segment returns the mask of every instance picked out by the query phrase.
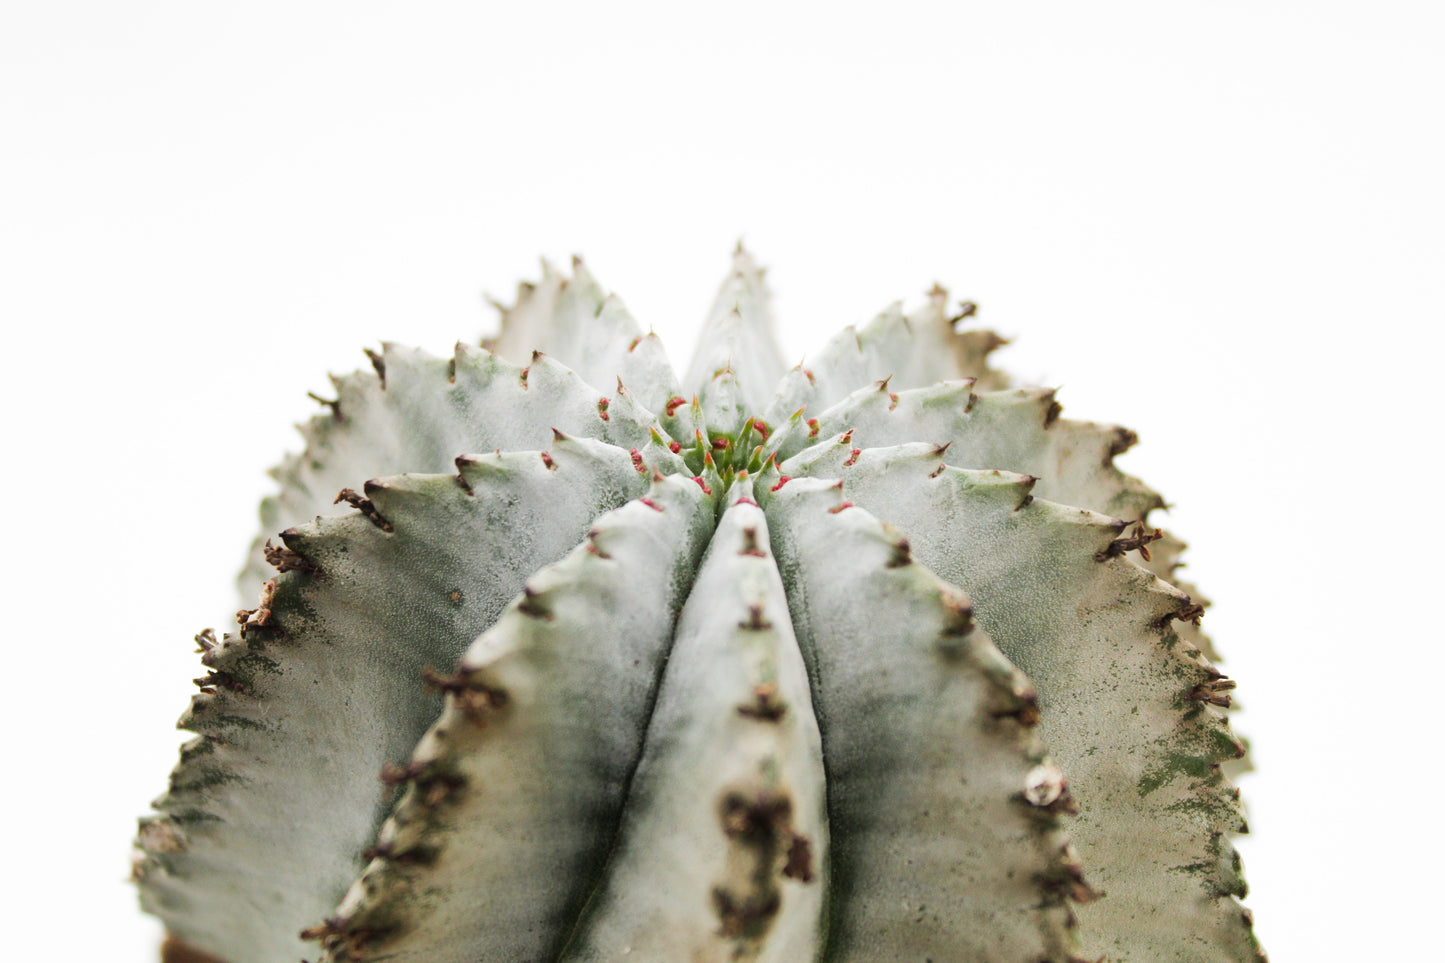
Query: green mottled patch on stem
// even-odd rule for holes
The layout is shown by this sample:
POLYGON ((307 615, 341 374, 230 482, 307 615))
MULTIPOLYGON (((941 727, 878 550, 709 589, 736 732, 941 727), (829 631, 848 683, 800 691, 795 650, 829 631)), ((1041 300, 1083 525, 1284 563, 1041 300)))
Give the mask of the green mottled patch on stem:
POLYGON ((1183 776, 1199 779, 1209 778, 1217 762, 1215 758, 1175 752, 1167 755, 1163 763, 1149 770, 1139 779, 1137 787, 1140 796, 1147 796, 1174 779, 1183 776))

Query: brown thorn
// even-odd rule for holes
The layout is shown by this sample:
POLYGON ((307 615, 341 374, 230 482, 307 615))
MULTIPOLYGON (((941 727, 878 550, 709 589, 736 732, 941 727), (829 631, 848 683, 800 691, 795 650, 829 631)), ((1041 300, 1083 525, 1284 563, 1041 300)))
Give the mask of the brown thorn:
POLYGON ((741 792, 730 792, 720 801, 719 814, 725 836, 735 839, 754 839, 772 834, 777 830, 791 823, 792 802, 789 797, 764 792, 751 797, 741 792))
POLYGON ((901 568, 911 563, 911 546, 909 541, 906 537, 900 536, 891 543, 892 552, 889 559, 884 565, 888 568, 901 568))
POLYGON ((766 557, 766 553, 759 547, 757 527, 750 526, 742 529, 744 543, 738 554, 746 556, 761 557, 766 557))
POLYGON ((459 455, 454 459, 454 463, 458 470, 458 472, 454 477, 461 488, 469 495, 474 495, 475 492, 472 486, 466 479, 464 473, 464 466, 475 463, 465 455, 459 455))
POLYGON ((380 842, 362 851, 362 860, 368 862, 378 859, 389 860, 393 859, 394 849, 391 843, 384 842, 380 842))
POLYGON ((1095 901, 1101 895, 1085 882, 1082 869, 1072 852, 1072 847, 1066 846, 1059 864, 1049 870, 1034 877, 1037 883, 1061 897, 1082 905, 1095 901))
MULTIPOLYGON (((393 526, 377 512, 373 502, 349 487, 339 492, 332 504, 347 503, 367 517, 371 522, 383 531, 390 533, 394 531, 393 526)), ((368 482, 367 487, 373 484, 368 482)))
POLYGON ((385 785, 391 787, 399 786, 421 772, 419 764, 411 763, 403 766, 388 761, 384 763, 380 771, 379 780, 385 785))
POLYGON ((263 554, 266 562, 274 567, 281 573, 292 571, 298 571, 310 574, 315 574, 320 570, 315 564, 290 548, 274 546, 268 538, 263 549, 263 554))
POLYGON ((400 865, 429 865, 435 862, 439 853, 434 847, 418 845, 404 851, 397 851, 392 843, 381 842, 363 851, 362 858, 367 861, 380 860, 400 865))
POLYGON ((363 348, 363 350, 377 374, 381 387, 384 391, 386 387, 386 367, 383 355, 370 348, 363 348))
POLYGON ((302 930, 299 935, 302 940, 318 941, 323 949, 332 954, 332 958, 339 961, 355 961, 360 959, 370 941, 384 936, 390 931, 378 928, 354 927, 349 919, 339 916, 334 916, 317 925, 302 930))
POLYGON ((312 941, 323 940, 334 935, 343 934, 347 921, 339 915, 325 919, 322 923, 303 929, 299 935, 302 940, 312 941))
POLYGON ((313 392, 308 391, 307 396, 322 405, 330 409, 333 417, 338 421, 343 421, 339 398, 332 400, 325 399, 313 392))
POLYGON ((1163 617, 1162 624, 1167 625, 1169 621, 1176 620, 1188 622, 1194 625, 1198 626, 1204 613, 1204 606, 1198 603, 1190 602, 1179 610, 1163 617))
POLYGON ((1043 421, 1043 426, 1046 430, 1051 427, 1057 422, 1061 415, 1063 409, 1061 404, 1055 398, 1055 391, 1050 391, 1043 397, 1047 400, 1047 405, 1043 421))
POLYGON ((271 609, 274 599, 277 586, 275 579, 271 579, 263 583, 258 605, 255 609, 247 610, 242 610, 237 613, 237 621, 241 628, 241 633, 244 637, 250 631, 272 626, 273 614, 271 609))
POLYGON ((551 621, 554 617, 551 611, 544 603, 540 594, 530 586, 523 586, 523 598, 516 603, 516 610, 525 615, 545 621, 551 621))
POLYGON ((736 710, 739 715, 765 722, 776 722, 783 718, 787 711, 787 706, 777 695, 776 685, 769 683, 762 683, 753 687, 754 702, 739 705, 736 710))
POLYGON ((1221 708, 1229 708, 1232 704, 1232 700, 1227 690, 1235 690, 1237 683, 1233 680, 1222 677, 1201 683, 1193 688, 1187 697, 1193 701, 1208 703, 1221 708))
POLYGON ((1120 556, 1132 550, 1138 550, 1145 561, 1153 560, 1147 548, 1150 543, 1164 537, 1163 531, 1157 527, 1149 531, 1141 520, 1134 523, 1134 530, 1132 535, 1116 538, 1106 548, 1095 555, 1096 560, 1101 561, 1120 556))
POLYGON ((488 685, 464 670, 451 675, 444 675, 429 667, 424 667, 422 677, 428 689, 441 692, 453 698, 457 706, 470 721, 479 727, 484 726, 496 712, 506 707, 510 700, 509 692, 502 688, 488 685))
POLYGON ((712 892, 713 903, 720 922, 718 935, 730 939, 741 939, 751 935, 760 936, 767 931, 780 906, 781 898, 777 890, 773 889, 740 900, 723 887, 715 887, 712 892))
POLYGON ((1024 494, 1014 511, 1018 511, 1027 507, 1033 503, 1034 498, 1031 492, 1039 480, 1037 476, 1025 475, 1020 485, 1024 490, 1024 494))
POLYGON ((738 624, 740 628, 755 631, 765 630, 772 627, 772 623, 766 620, 763 615, 763 605, 754 603, 748 606, 748 618, 738 624))
POLYGON ((245 688, 235 677, 225 671, 213 670, 205 676, 191 680, 197 687, 208 694, 215 694, 217 686, 236 692, 245 692, 245 688))
POLYGON ((959 312, 948 319, 948 323, 954 324, 967 318, 976 316, 978 309, 977 303, 971 301, 962 301, 959 306, 959 312))
POLYGON ((805 884, 813 882, 815 878, 811 843, 808 838, 800 834, 794 834, 789 844, 784 867, 782 871, 783 876, 805 884))
POLYGON ((1014 708, 994 714, 994 718, 1013 718, 1020 726, 1031 727, 1037 724, 1041 717, 1037 702, 1037 694, 1032 691, 1026 691, 1018 695, 1019 704, 1014 708))
POLYGON ((972 605, 953 594, 944 594, 939 598, 946 612, 946 618, 942 633, 947 638, 961 638, 970 634, 975 627, 972 605))
POLYGON ((602 559, 609 559, 613 557, 601 549, 597 546, 596 539, 600 533, 599 530, 594 528, 587 533, 586 549, 590 553, 602 559))
POLYGON ((437 806, 453 792, 464 787, 466 780, 460 775, 439 771, 426 762, 412 761, 404 766, 388 763, 383 765, 379 778, 383 784, 393 788, 409 782, 422 794, 422 804, 430 808, 437 806))
POLYGON ((1115 435, 1108 450, 1108 461, 1126 452, 1138 442, 1138 435, 1134 431, 1120 427, 1115 429, 1115 435))
POLYGON ((208 653, 217 647, 218 643, 214 629, 209 627, 204 629, 193 638, 198 647, 196 651, 202 653, 208 653))

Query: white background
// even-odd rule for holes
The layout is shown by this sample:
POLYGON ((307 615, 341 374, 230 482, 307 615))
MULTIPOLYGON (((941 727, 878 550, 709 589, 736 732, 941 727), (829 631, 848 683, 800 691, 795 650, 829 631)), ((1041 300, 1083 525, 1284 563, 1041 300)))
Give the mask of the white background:
POLYGON ((1144 440, 1123 462, 1178 504, 1166 522, 1193 543, 1190 572, 1216 602, 1206 621, 1237 679, 1258 770, 1243 782, 1255 834, 1242 841, 1259 935, 1276 960, 1420 958, 1438 901, 1436 686, 1441 684, 1438 371, 1445 300, 1445 143, 1442 139, 1445 19, 1431 3, 1230 2, 771 4, 186 3, 6 3, 0 16, 0 309, 6 322, 3 415, 5 857, 8 958, 18 929, 37 941, 21 958, 152 960, 159 927, 139 915, 125 879, 134 818, 163 787, 179 737, 171 731, 199 671, 189 639, 239 607, 230 590, 267 477, 332 372, 366 363, 358 348, 387 338, 444 351, 493 324, 484 300, 574 252, 683 358, 740 235, 769 268, 790 355, 938 281, 983 305, 979 321, 1016 339, 1000 360, 1022 377, 1060 384, 1068 416, 1128 423, 1144 440))

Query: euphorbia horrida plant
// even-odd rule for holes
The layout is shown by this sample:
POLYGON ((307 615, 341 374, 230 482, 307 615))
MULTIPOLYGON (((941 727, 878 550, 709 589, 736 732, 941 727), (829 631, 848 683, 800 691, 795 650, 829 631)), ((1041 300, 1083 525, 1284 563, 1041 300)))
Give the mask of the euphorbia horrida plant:
POLYGON ((1231 835, 1245 830, 1238 800, 1220 765, 1244 754, 1223 716, 1233 684, 1211 665, 1198 603, 1172 579, 1182 545, 1146 522, 1161 498, 1112 463, 1136 439, 1128 430, 1062 419, 1052 391, 1012 387, 986 360, 1001 338, 958 326, 973 311, 936 287, 918 312, 891 308, 789 370, 776 341, 762 273, 740 249, 685 376, 678 380, 659 346, 581 266, 522 287, 496 338, 443 359, 392 344, 369 354, 373 369, 335 379, 337 398, 304 428, 306 450, 282 463, 242 585, 255 602, 231 634, 198 636, 207 673, 180 725, 196 734, 139 834, 135 872, 146 908, 164 920, 170 958, 260 961, 865 961, 1239 961, 1258 957, 1231 835))

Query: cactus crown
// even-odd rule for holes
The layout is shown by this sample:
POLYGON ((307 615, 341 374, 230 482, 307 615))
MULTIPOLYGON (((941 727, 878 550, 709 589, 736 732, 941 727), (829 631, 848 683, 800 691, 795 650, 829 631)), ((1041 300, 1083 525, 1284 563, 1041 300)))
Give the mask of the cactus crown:
POLYGON ((974 311, 938 288, 909 316, 896 306, 789 370, 776 343, 762 272, 740 248, 686 375, 678 380, 659 346, 580 265, 521 288, 497 338, 443 360, 388 343, 368 370, 334 380, 338 397, 304 429, 307 449, 283 463, 241 586, 260 602, 239 614, 236 632, 198 636, 206 673, 181 724, 195 733, 138 838, 135 871, 145 907, 165 920, 170 958, 290 962, 319 953, 327 960, 991 960, 1245 960, 1258 958, 1231 835, 1245 830, 1237 796, 1220 765, 1244 755, 1223 714, 1233 684, 1212 665, 1196 595, 1175 580, 1181 543, 1147 523, 1160 496, 1113 466, 1132 432, 1064 419, 1051 391, 1015 388, 987 360, 1001 338, 960 326, 974 311))

